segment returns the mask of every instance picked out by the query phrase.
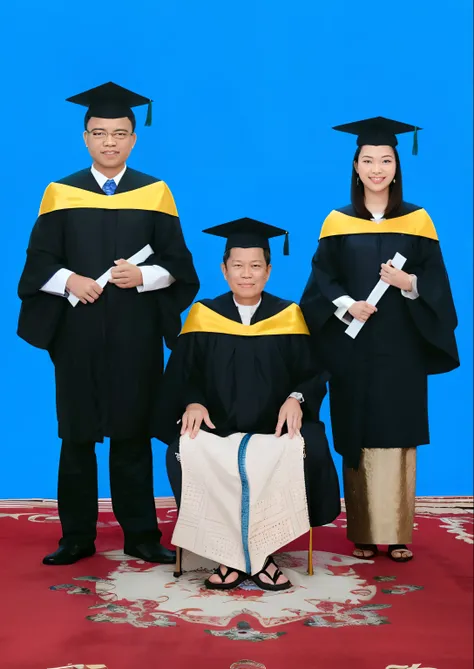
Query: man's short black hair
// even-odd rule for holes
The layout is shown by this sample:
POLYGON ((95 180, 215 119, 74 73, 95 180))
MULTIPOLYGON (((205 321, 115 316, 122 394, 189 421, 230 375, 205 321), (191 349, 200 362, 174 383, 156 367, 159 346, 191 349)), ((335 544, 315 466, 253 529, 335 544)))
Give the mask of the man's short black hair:
MULTIPOLYGON (((266 248, 268 249, 262 249, 263 251, 265 261, 267 266, 270 265, 271 261, 271 256, 270 249, 266 248)), ((231 251, 233 249, 230 249, 226 250, 223 257, 223 261, 224 265, 227 265, 227 261, 229 260, 231 251)))
MULTIPOLYGON (((130 112, 126 114, 126 117, 131 121, 132 127, 132 131, 134 134, 136 127, 136 118, 134 113, 131 109, 130 112)), ((84 125, 86 132, 88 128, 87 128, 89 120, 93 117, 88 111, 85 115, 84 121, 84 125)))

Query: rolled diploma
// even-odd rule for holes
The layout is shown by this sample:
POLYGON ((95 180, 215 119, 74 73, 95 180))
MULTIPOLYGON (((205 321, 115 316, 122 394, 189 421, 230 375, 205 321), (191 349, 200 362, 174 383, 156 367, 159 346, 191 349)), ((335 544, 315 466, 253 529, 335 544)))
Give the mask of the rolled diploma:
MULTIPOLYGON (((146 261, 154 252, 150 245, 145 246, 126 261, 132 264, 137 265, 146 261)), ((95 281, 104 289, 111 278, 111 272, 113 268, 110 268, 95 281)), ((74 294, 70 294, 67 299, 74 308, 80 300, 74 294)))
MULTIPOLYGON (((373 306, 376 306, 379 301, 391 285, 381 280, 377 284, 371 292, 366 301, 373 306)), ((367 321, 362 322, 354 318, 344 332, 354 340, 360 331, 367 321)), ((391 262, 392 266, 400 270, 402 269, 407 259, 397 252, 391 262)))

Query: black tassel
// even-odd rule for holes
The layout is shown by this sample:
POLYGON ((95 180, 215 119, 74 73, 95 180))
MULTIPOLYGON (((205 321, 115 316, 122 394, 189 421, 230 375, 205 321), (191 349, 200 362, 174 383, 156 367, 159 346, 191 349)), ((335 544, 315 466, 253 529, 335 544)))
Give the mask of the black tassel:
POLYGON ((289 256, 290 252, 289 251, 289 233, 287 232, 285 232, 285 237, 283 251, 283 255, 285 256, 289 256))
POLYGON ((152 124, 152 100, 149 100, 148 106, 146 119, 145 124, 145 126, 150 127, 152 124))
POLYGON ((417 156, 418 154, 418 128, 415 126, 413 141, 412 154, 412 155, 417 156))

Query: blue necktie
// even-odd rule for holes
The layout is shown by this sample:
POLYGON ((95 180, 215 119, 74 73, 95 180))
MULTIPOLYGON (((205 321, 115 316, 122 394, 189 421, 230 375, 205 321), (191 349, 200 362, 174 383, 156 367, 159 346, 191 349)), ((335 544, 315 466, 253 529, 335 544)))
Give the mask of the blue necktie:
POLYGON ((107 180, 103 187, 103 190, 105 194, 109 196, 114 195, 117 187, 117 185, 113 179, 108 179, 110 180, 107 180))

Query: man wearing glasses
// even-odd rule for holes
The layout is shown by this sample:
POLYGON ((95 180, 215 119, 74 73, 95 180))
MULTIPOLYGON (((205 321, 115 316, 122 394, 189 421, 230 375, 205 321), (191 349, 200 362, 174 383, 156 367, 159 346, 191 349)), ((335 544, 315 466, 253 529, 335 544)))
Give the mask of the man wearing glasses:
POLYGON ((173 198, 165 182, 127 167, 126 162, 136 142, 134 107, 148 104, 147 126, 151 124, 151 101, 110 82, 67 100, 86 107, 84 139, 93 161, 93 166, 47 186, 28 246, 26 263, 18 286, 21 305, 18 333, 28 343, 48 351, 55 367, 58 423, 62 444, 59 468, 58 505, 63 534, 58 549, 43 560, 46 565, 67 565, 94 554, 98 511, 98 492, 95 444, 110 437, 110 479, 113 509, 125 535, 125 553, 149 562, 173 563, 176 555, 161 545, 153 495, 151 435, 156 433, 152 417, 163 369, 163 340, 171 348, 181 328, 180 314, 191 304, 200 286, 190 253, 186 246, 173 198))

